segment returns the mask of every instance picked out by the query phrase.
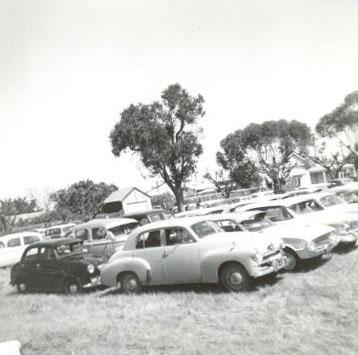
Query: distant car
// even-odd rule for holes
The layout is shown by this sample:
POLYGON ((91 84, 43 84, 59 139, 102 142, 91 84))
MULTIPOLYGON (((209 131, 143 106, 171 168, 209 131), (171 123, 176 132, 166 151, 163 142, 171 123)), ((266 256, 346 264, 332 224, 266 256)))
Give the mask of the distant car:
POLYGON ((22 232, 5 235, 0 237, 0 267, 5 267, 10 266, 18 262, 21 258, 23 252, 27 246, 35 242, 41 241, 43 238, 41 234, 37 232, 31 231, 22 232))
POLYGON ((125 218, 129 218, 136 219, 140 224, 141 225, 167 219, 172 217, 172 215, 169 211, 162 209, 153 209, 151 210, 150 210, 139 212, 128 213, 123 216, 125 218))
POLYGON ((74 226, 65 236, 74 239, 80 239, 84 241, 84 244, 92 255, 100 257, 104 256, 108 258, 123 245, 132 230, 139 226, 138 220, 127 218, 105 218, 103 219, 96 219, 74 226))
POLYGON ((328 186, 328 188, 332 188, 337 186, 341 186, 345 184, 351 183, 353 180, 350 178, 336 178, 338 179, 333 179, 329 181, 328 186))
POLYGON ((251 286, 252 279, 267 275, 273 275, 284 266, 285 259, 280 249, 276 248, 272 243, 259 243, 241 238, 225 232, 214 223, 201 218, 188 218, 170 219, 148 224, 133 231, 127 240, 122 250, 114 254, 103 268, 101 274, 101 283, 106 286, 117 287, 125 293, 139 292, 142 286, 197 283, 220 283, 226 291, 238 292, 248 290, 251 286))
MULTIPOLYGON (((252 232, 254 238, 258 240, 262 239, 271 240, 279 239, 283 244, 282 246, 287 258, 284 268, 288 271, 296 269, 303 261, 320 257, 325 253, 329 252, 338 244, 334 228, 322 225, 320 226, 300 225, 292 226, 292 228, 277 225, 266 217, 266 212, 259 210, 252 210, 246 212, 221 214, 208 216, 210 220, 214 221, 227 232, 248 231, 252 232)), ((270 213, 270 208, 266 211, 270 213)))
POLYGON ((99 285, 99 279, 100 271, 98 267, 102 261, 93 257, 89 256, 81 240, 61 239, 37 242, 26 248, 20 261, 11 268, 10 284, 17 287, 17 290, 22 293, 32 289, 39 290, 55 290, 70 294, 74 294, 84 289, 90 288, 99 285))
POLYGON ((68 231, 76 225, 77 224, 72 223, 68 223, 68 224, 57 225, 47 228, 45 231, 44 239, 47 240, 55 239, 64 238, 68 231))
POLYGON ((358 184, 357 182, 353 182, 342 186, 333 187, 328 191, 336 195, 348 203, 358 203, 358 184))

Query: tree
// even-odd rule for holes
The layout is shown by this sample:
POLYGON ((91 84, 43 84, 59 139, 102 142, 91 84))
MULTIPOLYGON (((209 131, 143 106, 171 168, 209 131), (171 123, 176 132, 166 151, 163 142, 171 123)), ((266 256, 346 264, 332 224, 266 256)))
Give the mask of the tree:
POLYGON ((210 173, 206 173, 203 178, 205 178, 213 184, 216 188, 217 192, 221 194, 224 198, 230 198, 231 192, 235 190, 237 188, 237 184, 229 177, 230 178, 225 178, 223 177, 223 173, 221 172, 220 174, 216 174, 216 178, 213 178, 211 174, 210 173))
POLYGON ((19 197, 14 199, 10 198, 4 200, 0 200, 0 223, 1 229, 5 232, 10 232, 13 227, 16 223, 17 219, 17 216, 21 214, 34 212, 39 209, 37 203, 36 199, 31 199, 28 201, 26 197, 19 197))
POLYGON ((316 143, 315 149, 313 154, 306 153, 306 156, 313 162, 323 167, 329 176, 330 180, 338 178, 341 171, 346 164, 354 162, 355 155, 351 152, 347 152, 347 154, 344 154, 343 151, 339 152, 338 151, 332 152, 327 152, 327 147, 326 142, 322 141, 318 146, 316 143))
POLYGON ((239 141, 239 131, 229 135, 224 139, 220 143, 223 152, 219 151, 216 155, 217 164, 225 170, 229 172, 229 177, 236 187, 247 188, 259 185, 260 179, 256 165, 248 158, 246 150, 241 149, 242 146, 239 141))
POLYGON ((193 97, 178 84, 173 84, 161 93, 161 101, 156 101, 151 104, 143 104, 131 105, 121 113, 121 119, 115 126, 110 135, 113 155, 118 156, 129 150, 137 154, 143 164, 148 170, 152 176, 160 176, 174 194, 179 210, 183 212, 184 206, 184 183, 196 169, 197 161, 202 152, 202 146, 198 140, 198 135, 195 129, 198 118, 204 116, 203 106, 204 100, 201 95, 193 97))
POLYGON ((50 199, 55 203, 54 211, 56 216, 57 216, 63 220, 72 219, 77 219, 86 220, 92 217, 95 212, 97 212, 99 205, 114 191, 118 189, 114 184, 109 185, 102 182, 97 184, 89 180, 85 180, 73 184, 65 189, 61 189, 50 195, 50 199))
POLYGON ((354 91, 346 96, 343 102, 331 112, 320 118, 316 126, 317 133, 324 137, 335 137, 340 143, 344 145, 346 149, 354 155, 358 156, 358 149, 357 151, 358 143, 358 91, 354 91))
POLYGON ((305 151, 307 146, 311 141, 311 137, 310 128, 305 124, 294 120, 290 121, 282 120, 276 121, 267 121, 260 124, 253 123, 240 130, 228 135, 221 143, 224 153, 218 152, 217 157, 218 161, 223 167, 228 166, 234 179, 244 178, 245 184, 249 184, 251 174, 257 179, 259 173, 265 174, 271 179, 275 193, 280 193, 294 165, 291 161, 291 156, 294 151, 301 153, 305 151), (235 173, 238 174, 235 178, 235 173))

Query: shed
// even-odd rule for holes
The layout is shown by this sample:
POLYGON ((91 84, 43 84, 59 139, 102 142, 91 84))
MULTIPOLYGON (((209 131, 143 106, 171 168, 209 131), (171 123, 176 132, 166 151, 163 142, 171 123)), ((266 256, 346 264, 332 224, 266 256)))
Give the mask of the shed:
POLYGON ((135 187, 127 187, 113 192, 109 197, 105 200, 101 209, 101 213, 107 214, 114 213, 126 214, 130 213, 139 212, 152 209, 151 198, 148 194, 135 187))

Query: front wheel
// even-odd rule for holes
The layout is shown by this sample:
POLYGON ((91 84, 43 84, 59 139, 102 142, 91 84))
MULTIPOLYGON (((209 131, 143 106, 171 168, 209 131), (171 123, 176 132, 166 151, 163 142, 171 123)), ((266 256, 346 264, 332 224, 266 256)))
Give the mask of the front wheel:
POLYGON ((16 284, 17 290, 19 293, 26 293, 28 291, 28 287, 27 284, 21 281, 22 282, 19 282, 16 284))
POLYGON ((284 268, 284 270, 289 271, 293 271, 297 269, 299 261, 298 257, 291 251, 290 250, 286 250, 285 253, 286 258, 286 262, 284 268))
POLYGON ((219 278, 221 284, 226 291, 231 292, 235 292, 248 291, 252 286, 252 281, 245 268, 238 264, 232 263, 224 266, 220 273, 219 278))
POLYGON ((135 294, 140 292, 141 290, 141 285, 138 278, 134 273, 129 273, 129 272, 120 276, 117 284, 120 291, 121 292, 127 294, 135 294))

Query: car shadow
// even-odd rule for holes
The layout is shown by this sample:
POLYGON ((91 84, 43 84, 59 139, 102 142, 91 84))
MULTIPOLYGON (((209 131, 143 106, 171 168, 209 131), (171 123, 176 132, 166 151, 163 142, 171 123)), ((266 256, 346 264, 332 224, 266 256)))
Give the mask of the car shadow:
POLYGON ((339 254, 346 254, 351 252, 357 249, 358 247, 358 246, 354 244, 350 245, 349 244, 347 245, 339 245, 335 247, 332 251, 333 252, 339 254))

